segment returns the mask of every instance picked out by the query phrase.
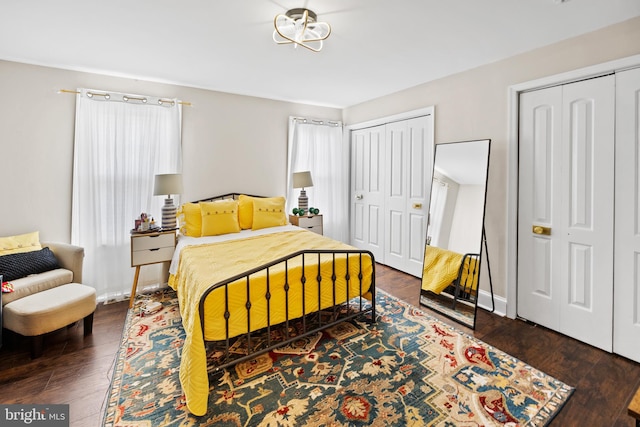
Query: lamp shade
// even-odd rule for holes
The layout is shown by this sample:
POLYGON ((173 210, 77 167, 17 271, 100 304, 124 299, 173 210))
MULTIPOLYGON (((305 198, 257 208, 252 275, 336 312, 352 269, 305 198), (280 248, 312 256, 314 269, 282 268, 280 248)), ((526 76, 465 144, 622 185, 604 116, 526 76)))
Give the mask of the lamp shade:
POLYGON ((182 174, 159 174, 155 175, 154 188, 154 195, 165 195, 178 194, 182 193, 182 174))
POLYGON ((293 175, 293 188, 299 188, 312 187, 313 183, 310 171, 305 171, 301 172, 295 172, 293 175))

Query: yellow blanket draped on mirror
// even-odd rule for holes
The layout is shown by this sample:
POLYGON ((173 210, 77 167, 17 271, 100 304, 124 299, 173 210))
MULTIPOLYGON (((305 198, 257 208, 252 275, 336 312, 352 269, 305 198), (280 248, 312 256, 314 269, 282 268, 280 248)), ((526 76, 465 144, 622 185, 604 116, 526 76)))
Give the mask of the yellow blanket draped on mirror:
MULTIPOLYGON (((430 291, 439 294, 450 285, 458 277, 459 271, 463 258, 463 254, 433 246, 426 246, 423 269, 422 290, 430 291)), ((465 264, 462 273, 461 284, 466 283, 466 277, 477 269, 475 258, 465 258, 465 264)), ((473 282, 471 287, 474 291, 477 287, 477 274, 472 276, 473 282)))

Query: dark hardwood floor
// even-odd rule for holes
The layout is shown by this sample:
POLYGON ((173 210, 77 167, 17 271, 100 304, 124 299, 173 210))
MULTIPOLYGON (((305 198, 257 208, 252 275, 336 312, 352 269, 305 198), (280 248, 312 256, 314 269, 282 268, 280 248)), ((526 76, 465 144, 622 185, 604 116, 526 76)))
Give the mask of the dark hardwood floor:
MULTIPOLYGON (((90 427, 99 425, 112 373, 115 355, 119 345, 126 312, 128 308, 127 301, 97 307, 92 335, 83 339, 82 322, 46 336, 44 354, 40 359, 30 360, 28 341, 3 329, 3 346, 0 351, 0 403, 70 404, 71 426, 90 427)), ((640 364, 602 351, 549 330, 518 320, 510 320, 479 309, 476 331, 456 325, 461 329, 576 388, 575 393, 553 422, 551 426, 634 426, 634 421, 627 413, 627 406, 640 384, 640 364)), ((377 264, 377 283, 378 287, 411 304, 418 305, 420 279, 377 264)), ((444 321, 450 323, 447 319, 430 312, 444 321)))
POLYGON ((53 404, 66 403, 70 405, 70 427, 91 427, 100 425, 103 406, 111 379, 116 352, 119 347, 126 313, 128 309, 128 301, 107 305, 99 305, 95 313, 92 336, 83 337, 82 320, 71 326, 44 336, 44 355, 34 360, 30 359, 29 340, 3 328, 3 345, 0 351, 0 402, 7 404, 53 404))

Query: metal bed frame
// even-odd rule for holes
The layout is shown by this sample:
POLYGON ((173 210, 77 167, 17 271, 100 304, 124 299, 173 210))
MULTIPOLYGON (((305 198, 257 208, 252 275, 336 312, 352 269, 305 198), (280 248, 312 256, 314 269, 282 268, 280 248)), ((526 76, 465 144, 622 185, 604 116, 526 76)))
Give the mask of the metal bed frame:
MULTIPOLYGON (((338 249, 336 250, 301 250, 212 285, 202 295, 199 302, 200 324, 205 344, 213 344, 223 354, 211 366, 208 358, 208 371, 216 371, 249 360, 257 356, 321 331, 345 321, 363 317, 370 323, 375 323, 375 257, 370 251, 354 249, 338 249), (229 321, 230 313, 228 307, 229 285, 242 280, 246 282, 246 296, 251 295, 250 289, 251 285, 250 276, 264 274, 266 278, 266 291, 263 297, 267 307, 267 327, 257 331, 251 331, 251 306, 256 301, 247 300, 245 304, 247 312, 247 331, 238 336, 229 337, 229 321), (298 284, 302 286, 302 313, 306 313, 305 287, 311 285, 318 287, 318 309, 301 317, 289 318, 289 294, 291 287, 289 283, 289 263, 301 257, 302 267, 302 276, 298 284), (205 301, 212 292, 220 288, 224 289, 225 307, 224 319, 227 337, 222 341, 207 341, 205 337, 205 324, 207 318, 205 301), (270 310, 272 284, 269 276, 274 267, 283 265, 285 270, 285 281, 284 285, 286 308, 286 322, 271 325, 270 310), (333 298, 333 306, 326 308, 321 307, 321 255, 330 256, 332 269, 331 286, 333 298), (349 295, 349 285, 346 289, 345 302, 339 303, 336 294, 336 261, 346 263, 346 273, 343 279, 348 281, 358 280, 359 295, 349 295), (370 258, 372 270, 369 284, 363 274, 363 258, 370 258), (318 269, 316 277, 305 277, 305 266, 313 263, 317 264, 318 269), (272 330, 283 325, 285 333, 282 339, 272 338, 272 330), (232 347, 242 341, 246 342, 245 351, 239 354, 231 351, 232 347), (351 277, 349 267, 354 261, 356 257, 358 265, 358 277, 351 277), (370 302, 361 295, 365 285, 369 285, 368 291, 372 297, 370 302), (253 342, 253 338, 259 335, 266 336, 266 341, 253 342)), ((236 199, 241 193, 230 193, 197 201, 202 202, 232 198, 236 199)))

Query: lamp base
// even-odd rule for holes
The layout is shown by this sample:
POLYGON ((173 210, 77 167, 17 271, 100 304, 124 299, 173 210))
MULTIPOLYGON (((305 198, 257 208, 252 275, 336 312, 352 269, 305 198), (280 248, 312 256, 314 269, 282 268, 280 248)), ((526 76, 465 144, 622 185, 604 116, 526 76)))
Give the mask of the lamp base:
POLYGON ((167 229, 176 228, 177 223, 176 220, 176 214, 177 210, 173 202, 172 198, 165 199, 165 203, 162 208, 162 227, 167 229))
POLYGON ((306 212, 308 209, 308 198, 304 189, 302 189, 298 198, 298 208, 300 209, 304 209, 306 212))

